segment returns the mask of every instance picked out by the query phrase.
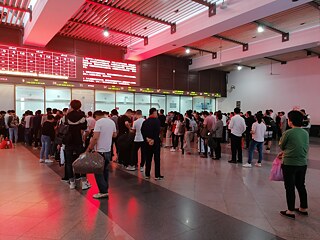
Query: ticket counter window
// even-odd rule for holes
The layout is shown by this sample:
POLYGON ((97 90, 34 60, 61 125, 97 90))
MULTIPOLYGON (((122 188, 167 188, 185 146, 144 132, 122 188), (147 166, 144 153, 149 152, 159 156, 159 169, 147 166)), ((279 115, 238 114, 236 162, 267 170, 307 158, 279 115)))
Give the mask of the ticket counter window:
POLYGON ((81 110, 85 112, 87 114, 88 111, 92 111, 92 113, 95 109, 94 108, 94 90, 75 89, 72 89, 72 100, 77 99, 75 100, 80 100, 82 104, 81 110))
POLYGON ((115 92, 97 91, 96 92, 96 108, 94 109, 99 110, 110 112, 115 108, 115 92))
POLYGON ((0 84, 1 93, 1 97, 2 101, 0 101, 0 109, 4 111, 10 110, 15 108, 14 97, 14 92, 15 90, 14 85, 0 84))
POLYGON ((68 107, 71 100, 71 91, 70 89, 58 88, 47 88, 45 89, 46 95, 45 93, 46 104, 46 108, 50 107, 51 109, 55 108, 59 110, 63 110, 63 108, 67 108, 68 107))
POLYGON ((187 112, 185 111, 192 110, 193 110, 192 101, 192 97, 185 96, 181 96, 181 100, 180 98, 181 104, 181 112, 183 115, 187 112))
MULTIPOLYGON (((134 107, 134 103, 133 101, 134 97, 133 93, 125 92, 116 92, 116 107, 119 113, 119 115, 123 115, 125 113, 128 108, 133 109, 134 107)), ((108 110, 111 111, 112 109, 108 110)))
POLYGON ((140 110, 142 111, 142 115, 147 117, 149 116, 150 104, 151 99, 149 94, 135 94, 135 110, 141 109, 140 110))
POLYGON ((180 110, 180 96, 177 96, 167 95, 167 110, 168 112, 172 111, 176 111, 179 112, 180 110))
POLYGON ((152 95, 151 98, 151 107, 153 107, 157 109, 157 110, 164 109, 164 110, 166 114, 166 96, 164 95, 152 95))
POLYGON ((21 118, 24 113, 26 110, 30 110, 34 112, 37 110, 41 110, 43 113, 44 109, 44 88, 40 87, 19 86, 16 86, 16 114, 21 118))
POLYGON ((204 97, 194 97, 193 100, 193 110, 197 110, 195 111, 200 112, 206 110, 205 108, 204 97))

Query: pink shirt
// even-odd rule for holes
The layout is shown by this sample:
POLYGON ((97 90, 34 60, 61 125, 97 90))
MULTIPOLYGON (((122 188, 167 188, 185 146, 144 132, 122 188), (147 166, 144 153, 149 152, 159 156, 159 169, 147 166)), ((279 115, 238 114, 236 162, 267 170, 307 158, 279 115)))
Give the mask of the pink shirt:
POLYGON ((215 126, 216 120, 214 116, 210 115, 208 116, 204 119, 204 123, 202 124, 206 125, 208 130, 211 131, 215 126))

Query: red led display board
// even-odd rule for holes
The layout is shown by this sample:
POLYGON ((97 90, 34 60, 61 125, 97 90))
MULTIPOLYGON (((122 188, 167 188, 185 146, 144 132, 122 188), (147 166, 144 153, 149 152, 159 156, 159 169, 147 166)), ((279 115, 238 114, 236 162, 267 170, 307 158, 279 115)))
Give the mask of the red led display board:
POLYGON ((0 74, 11 75, 16 75, 36 77, 50 78, 59 79, 71 79, 76 78, 76 56, 72 55, 52 52, 33 49, 0 45, 0 74))
POLYGON ((119 85, 137 85, 137 65, 132 63, 119 62, 108 60, 104 60, 85 57, 83 60, 83 82, 96 83, 108 84, 119 85))

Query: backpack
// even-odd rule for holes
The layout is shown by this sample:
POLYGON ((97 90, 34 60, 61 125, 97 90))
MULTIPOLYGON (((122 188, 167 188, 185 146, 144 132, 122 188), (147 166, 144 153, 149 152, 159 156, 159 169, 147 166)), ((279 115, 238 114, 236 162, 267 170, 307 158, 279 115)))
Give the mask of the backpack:
POLYGON ((61 145, 67 136, 69 132, 69 124, 67 122, 67 118, 65 117, 64 123, 62 119, 61 122, 59 126, 58 127, 57 135, 55 139, 56 144, 61 145))
POLYGON ((303 118, 302 127, 306 127, 310 124, 309 123, 308 115, 304 115, 303 118))

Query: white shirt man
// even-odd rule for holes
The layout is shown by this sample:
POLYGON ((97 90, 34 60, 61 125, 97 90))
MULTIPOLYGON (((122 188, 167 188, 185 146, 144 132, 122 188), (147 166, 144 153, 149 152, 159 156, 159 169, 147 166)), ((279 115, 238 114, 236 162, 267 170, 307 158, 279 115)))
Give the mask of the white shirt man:
POLYGON ((100 198, 107 198, 108 196, 108 166, 111 159, 111 150, 112 138, 117 136, 116 130, 116 126, 114 122, 110 119, 104 117, 103 111, 96 111, 94 114, 97 120, 95 126, 94 130, 94 134, 90 142, 87 152, 91 151, 93 149, 104 157, 105 161, 105 165, 103 174, 95 174, 95 178, 99 189, 99 193, 93 195, 93 198, 99 199, 100 198))
POLYGON ((231 131, 231 141, 232 159, 228 162, 231 163, 242 163, 242 135, 245 131, 246 130, 246 126, 244 118, 239 115, 240 113, 240 109, 235 107, 234 111, 235 115, 231 118, 231 120, 229 124, 229 128, 231 131), (238 156, 238 160, 236 159, 238 156))

